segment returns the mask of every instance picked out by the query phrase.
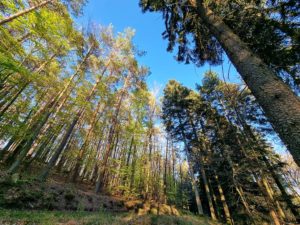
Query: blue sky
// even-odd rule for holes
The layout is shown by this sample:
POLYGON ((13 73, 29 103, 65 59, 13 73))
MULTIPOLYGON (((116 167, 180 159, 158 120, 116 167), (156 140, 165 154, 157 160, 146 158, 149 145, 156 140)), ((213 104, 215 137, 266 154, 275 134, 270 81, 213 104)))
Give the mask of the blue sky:
MULTIPOLYGON (((209 65, 198 68, 192 64, 188 65, 182 63, 178 63, 174 58, 175 53, 170 53, 166 51, 167 45, 167 40, 163 40, 161 35, 164 30, 164 23, 161 14, 155 13, 145 13, 144 15, 138 5, 139 0, 129 0, 125 1, 119 0, 90 0, 84 8, 84 12, 83 16, 77 19, 78 24, 84 26, 90 22, 94 23, 98 23, 102 25, 107 25, 112 24, 116 32, 122 32, 125 28, 130 27, 136 30, 136 35, 134 39, 135 45, 141 50, 146 51, 146 55, 138 59, 140 63, 150 68, 151 74, 148 79, 148 84, 150 89, 159 86, 162 90, 165 84, 171 79, 175 79, 187 86, 194 89, 196 83, 200 82, 205 71, 209 70, 209 65)), ((229 81, 239 82, 239 79, 235 70, 231 69, 231 80, 229 81)), ((212 67, 212 70, 221 73, 222 70, 220 66, 218 67, 212 67)), ((227 75, 228 60, 225 60, 224 67, 225 72, 227 75)))
MULTIPOLYGON (((192 64, 187 65, 182 63, 178 63, 174 58, 175 53, 170 53, 166 51, 168 40, 163 40, 161 35, 164 30, 164 22, 161 14, 155 13, 145 13, 144 15, 138 5, 139 0, 90 0, 84 8, 83 16, 75 20, 81 26, 86 26, 89 22, 104 25, 108 25, 112 24, 116 32, 121 32, 126 28, 130 27, 136 30, 136 35, 134 39, 134 43, 138 48, 140 50, 146 51, 146 55, 140 58, 139 59, 139 63, 150 68, 151 74, 148 79, 147 82, 150 89, 155 89, 160 88, 160 95, 165 85, 170 79, 174 79, 190 88, 194 88, 196 83, 200 83, 203 77, 203 74, 210 69, 210 67, 207 65, 198 68, 192 64)), ((231 67, 230 78, 228 81, 227 74, 229 66, 228 59, 225 59, 223 65, 227 81, 238 83, 242 83, 240 78, 233 66, 231 67)), ((283 146, 275 140, 269 139, 277 152, 281 153, 285 152, 283 146)), ((211 70, 219 73, 221 80, 222 78, 222 66, 213 66, 211 70)))

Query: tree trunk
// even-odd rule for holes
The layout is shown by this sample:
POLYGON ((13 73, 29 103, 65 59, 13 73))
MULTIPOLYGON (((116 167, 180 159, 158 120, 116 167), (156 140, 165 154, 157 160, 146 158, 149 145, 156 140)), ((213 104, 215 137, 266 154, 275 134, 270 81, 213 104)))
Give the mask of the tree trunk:
MULTIPOLYGON (((199 192, 199 189, 197 185, 197 182, 196 182, 194 174, 192 170, 192 166, 190 164, 188 160, 188 162, 189 172, 191 177, 192 183, 192 187, 194 191, 195 195, 196 202, 198 213, 201 216, 205 215, 204 214, 202 205, 199 192)), ((181 167, 180 168, 181 170, 181 167)))
POLYGON ((0 115, 0 122, 4 114, 8 109, 16 100, 19 96, 25 89, 27 87, 28 83, 27 83, 23 85, 20 89, 13 97, 9 103, 1 110, 0 115))
POLYGON ((25 9, 19 12, 5 18, 0 21, 0 25, 3 25, 19 17, 24 16, 24 15, 33 11, 44 6, 49 3, 55 0, 47 0, 45 1, 44 1, 27 9, 25 9))
POLYGON ((73 173, 71 177, 71 181, 74 182, 76 182, 77 176, 79 172, 80 167, 82 164, 83 159, 85 150, 88 145, 88 141, 90 140, 90 136, 94 128, 94 126, 97 120, 97 114, 99 113, 101 104, 101 101, 99 101, 97 105, 96 109, 92 117, 91 125, 87 132, 87 133, 84 139, 84 142, 81 147, 79 151, 79 153, 77 157, 75 167, 73 173))
MULTIPOLYGON (((249 205, 243 193, 243 189, 242 188, 238 183, 235 178, 236 174, 236 171, 234 163, 233 163, 228 149, 227 148, 226 144, 224 142, 223 137, 221 137, 222 143, 224 148, 222 152, 223 157, 226 159, 232 172, 232 181, 235 189, 243 206, 247 214, 249 219, 252 223, 252 224, 256 224, 255 220, 253 218, 253 213, 252 213, 249 205)), ((215 122, 217 130, 218 131, 220 130, 220 126, 217 118, 215 118, 215 122)), ((205 128, 203 124, 201 124, 203 130, 205 128)), ((225 114, 225 118, 227 119, 227 117, 225 114)))
POLYGON ((130 183, 129 188, 130 192, 132 191, 134 183, 135 172, 136 168, 136 158, 137 148, 136 144, 134 144, 134 148, 132 156, 132 160, 131 171, 130 183))
MULTIPOLYGON (((202 157, 201 156, 200 163, 200 171, 201 175, 205 188, 205 192, 208 200, 210 211, 211 216, 213 220, 216 220, 216 217, 214 211, 214 206, 213 208, 211 197, 209 192, 209 188, 207 184, 207 181, 205 172, 203 168, 202 159, 202 157)), ((189 158, 190 152, 185 133, 183 129, 181 129, 181 133, 183 138, 186 151, 186 153, 189 160, 189 158)), ((179 123, 182 124, 182 122, 181 118, 178 113, 178 115, 179 123)), ((194 125, 193 128, 194 130, 194 125)), ((203 209, 202 212, 203 214, 203 209)), ((195 132, 195 130, 193 131, 195 132)), ((195 135, 197 134, 193 134, 195 135)), ((196 137, 197 139, 197 136, 196 137)), ((201 207, 202 209, 202 206, 201 207)), ((201 210, 200 211, 201 213, 201 210)))
MULTIPOLYGON (((202 145, 202 149, 200 149, 199 157, 200 163, 199 168, 200 166, 200 171, 202 179, 204 184, 205 190, 209 205, 211 217, 212 217, 212 220, 216 220, 216 213, 213 204, 212 198, 210 192, 209 184, 207 179, 206 174, 204 167, 204 160, 201 151, 205 149, 204 143, 200 141, 199 137, 198 136, 197 131, 193 122, 191 115, 188 113, 189 120, 190 124, 192 127, 194 136, 198 142, 202 145)), ((181 122, 181 119, 180 120, 181 122)))
POLYGON ((228 205, 227 204, 223 190, 223 189, 219 181, 218 175, 215 172, 215 179, 217 183, 217 186, 220 197, 220 199, 222 203, 225 216, 226 220, 226 223, 229 224, 233 224, 233 221, 232 221, 228 205))
MULTIPOLYGON (((284 200, 294 216, 297 222, 300 223, 300 215, 295 204, 293 202, 292 198, 288 193, 281 181, 280 175, 276 172, 268 158, 262 153, 262 159, 266 165, 268 170, 271 174, 271 175, 280 191, 284 200)), ((245 135, 247 135, 254 143, 260 147, 260 146, 256 137, 251 129, 251 128, 241 116, 237 109, 235 109, 235 111, 244 129, 245 135)), ((277 204, 279 204, 278 202, 277 200, 277 204)))
POLYGON ((205 189, 205 193, 206 193, 209 205, 210 212, 212 220, 216 220, 217 219, 216 217, 215 210, 213 204, 211 195, 209 186, 208 181, 207 179, 205 170, 203 166, 203 160, 201 156, 200 159, 200 171, 201 175, 204 185, 205 189))
POLYGON ((164 189, 163 187, 164 195, 164 202, 166 205, 167 201, 167 184, 168 186, 167 181, 167 169, 168 161, 169 145, 169 140, 167 137, 166 149, 165 156, 164 171, 163 177, 163 181, 164 189))
POLYGON ((251 91, 264 111, 266 115, 276 131, 291 153, 296 163, 300 166, 300 100, 292 91, 261 59, 256 56, 224 22, 199 0, 190 0, 191 4, 196 7, 200 18, 205 23, 207 27, 219 42, 251 91))
POLYGON ((112 148, 112 144, 113 138, 115 131, 116 126, 118 122, 118 119, 121 108, 127 89, 128 88, 131 77, 132 76, 128 75, 125 80, 122 88, 120 91, 120 97, 119 97, 115 112, 113 116, 109 132, 108 134, 107 143, 105 150, 105 154, 103 158, 103 161, 101 166, 99 175, 98 180, 96 186, 96 190, 95 188, 96 193, 100 193, 104 186, 104 180, 106 177, 108 159, 111 154, 112 148))
POLYGON ((52 113, 48 112, 44 115, 43 114, 41 121, 37 121, 32 127, 30 130, 31 131, 30 134, 31 134, 28 140, 27 140, 25 136, 24 138, 19 145, 18 143, 17 149, 15 151, 20 153, 15 161, 11 166, 8 171, 9 173, 13 173, 16 172, 20 165, 22 161, 26 156, 32 145, 37 136, 38 136, 39 132, 47 121, 49 117, 51 114, 52 113))
POLYGON ((293 202, 292 198, 288 193, 281 181, 280 175, 278 175, 275 171, 275 170, 267 158, 268 157, 263 156, 263 160, 266 164, 273 178, 281 193, 284 200, 287 204, 288 208, 289 208, 296 219, 297 222, 300 223, 300 215, 297 209, 297 207, 293 202))
POLYGON ((49 162, 42 172, 40 174, 38 178, 40 179, 38 180, 44 181, 46 180, 50 171, 55 164, 64 148, 69 139, 69 138, 71 135, 73 130, 79 119, 79 117, 75 117, 72 122, 68 128, 60 144, 57 149, 56 149, 54 154, 51 158, 49 162))
POLYGON ((266 199, 268 204, 270 217, 272 218, 274 224, 277 225, 281 225, 281 223, 276 211, 274 210, 275 206, 276 205, 272 204, 274 202, 272 198, 272 196, 269 192, 268 189, 265 188, 263 182, 264 182, 263 178, 259 180, 258 179, 257 183, 260 189, 264 195, 265 199, 266 199))

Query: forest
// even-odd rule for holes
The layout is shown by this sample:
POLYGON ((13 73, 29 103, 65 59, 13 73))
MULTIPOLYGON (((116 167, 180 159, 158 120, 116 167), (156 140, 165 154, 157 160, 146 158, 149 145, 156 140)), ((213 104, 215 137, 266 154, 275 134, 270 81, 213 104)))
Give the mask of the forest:
MULTIPOLYGON (((140 61, 147 53, 136 45, 134 27, 120 31, 109 25, 94 23, 78 25, 78 18, 84 16, 84 8, 90 4, 85 0, 1 0, 0 5, 0 224, 61 224, 70 225, 90 224, 201 225, 211 224, 264 225, 300 224, 300 2, 295 0, 139 0, 136 4, 144 15, 156 13, 165 26, 161 38, 168 46, 156 46, 174 55, 174 62, 208 68, 194 87, 185 85, 180 81, 171 78, 161 90, 156 90, 149 83, 152 69, 140 61), (225 57, 239 74, 239 82, 228 81, 233 70, 224 70, 225 57), (222 73, 213 69, 217 66, 222 66, 222 73)), ((185 73, 182 77, 191 76, 185 73)))

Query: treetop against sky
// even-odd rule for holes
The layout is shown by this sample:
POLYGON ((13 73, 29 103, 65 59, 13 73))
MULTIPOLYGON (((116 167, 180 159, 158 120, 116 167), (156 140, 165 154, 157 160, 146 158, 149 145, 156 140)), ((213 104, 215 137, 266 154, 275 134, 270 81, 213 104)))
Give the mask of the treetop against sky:
MULTIPOLYGON (((163 88, 170 79, 178 80, 185 85, 191 88, 195 88, 195 83, 200 83, 206 71, 212 69, 222 75, 222 66, 215 66, 211 67, 207 64, 201 67, 197 67, 193 64, 178 63, 174 57, 175 53, 170 53, 166 51, 167 45, 167 41, 162 38, 162 33, 165 29, 161 14, 157 13, 147 13, 143 14, 138 4, 138 0, 123 1, 115 0, 90 0, 84 8, 83 16, 76 18, 78 25, 84 27, 90 23, 94 23, 104 25, 112 24, 114 28, 115 32, 121 32, 128 27, 135 29, 136 33, 134 41, 139 50, 146 51, 145 55, 139 58, 139 62, 149 67, 152 75, 148 77, 148 84, 150 88, 159 87, 161 92, 163 88)), ((227 81, 228 79, 228 70, 230 69, 229 81, 234 82, 241 83, 240 79, 237 74, 233 66, 228 63, 228 59, 224 56, 226 58, 224 61, 223 68, 227 81)))
MULTIPOLYGON (((139 57, 139 62, 144 65, 150 68, 151 74, 147 79, 148 86, 157 97, 160 98, 163 88, 169 80, 176 80, 194 90, 196 82, 201 84, 205 71, 212 70, 218 73, 221 79, 231 82, 243 84, 243 83, 234 67, 229 61, 224 53, 224 61, 223 65, 215 66, 211 66, 207 64, 201 67, 197 67, 193 64, 186 64, 177 62, 175 58, 175 53, 166 52, 168 42, 162 38, 162 33, 165 29, 161 14, 157 13, 142 13, 138 0, 123 1, 113 0, 89 0, 83 11, 83 15, 75 19, 78 25, 84 27, 88 24, 113 25, 115 33, 120 32, 129 27, 133 28, 136 32, 134 42, 139 50, 147 52, 144 56, 139 57)), ((279 142, 279 140, 271 140, 277 152, 283 153, 285 148, 279 142)))

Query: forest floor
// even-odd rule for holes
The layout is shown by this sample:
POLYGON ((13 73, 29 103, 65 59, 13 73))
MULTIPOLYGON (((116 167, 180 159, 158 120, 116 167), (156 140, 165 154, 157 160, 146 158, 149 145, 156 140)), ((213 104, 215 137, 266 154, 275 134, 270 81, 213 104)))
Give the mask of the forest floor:
POLYGON ((178 211, 174 206, 170 206, 153 202, 144 202, 138 199, 129 199, 119 196, 112 196, 104 193, 101 195, 95 194, 93 186, 82 183, 72 184, 67 182, 63 177, 53 176, 47 182, 42 184, 38 181, 32 180, 27 177, 9 178, 2 172, 0 175, 0 225, 81 225, 85 224, 90 225, 107 225, 170 225, 210 225, 217 224, 204 217, 196 216, 190 213, 183 213, 178 211))
POLYGON ((101 211, 103 212, 86 212, 78 211, 74 212, 50 211, 32 211, 0 210, 0 224, 3 225, 216 225, 217 223, 212 222, 206 218, 193 215, 172 216, 166 215, 148 215, 138 216, 135 212, 123 213, 116 213, 101 211))

